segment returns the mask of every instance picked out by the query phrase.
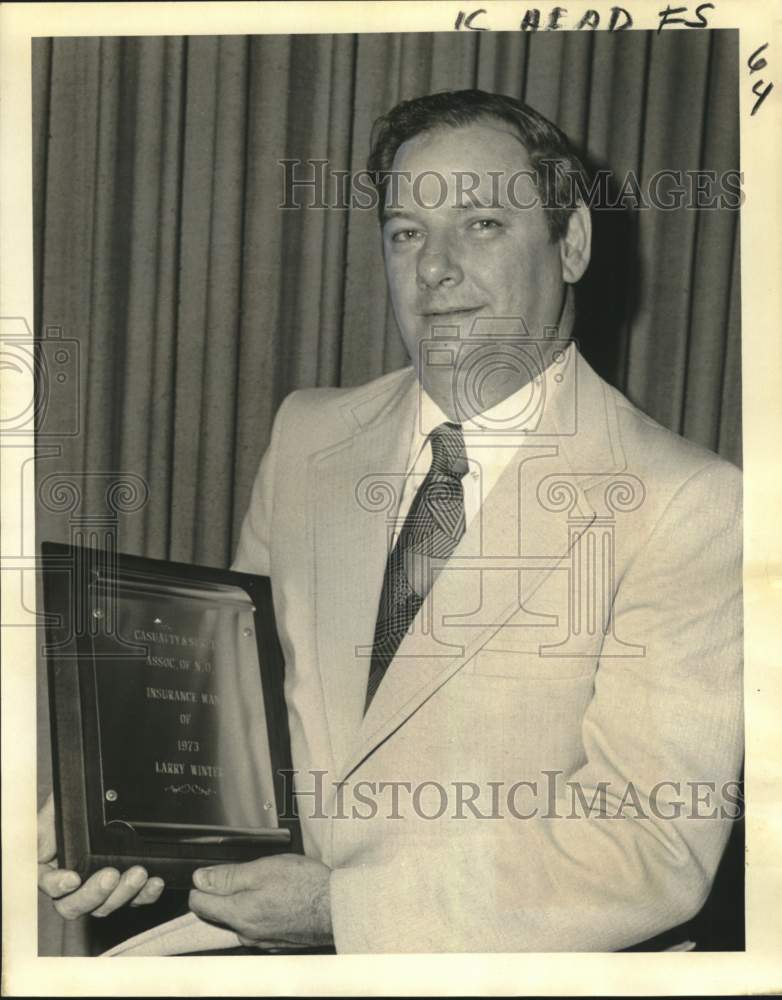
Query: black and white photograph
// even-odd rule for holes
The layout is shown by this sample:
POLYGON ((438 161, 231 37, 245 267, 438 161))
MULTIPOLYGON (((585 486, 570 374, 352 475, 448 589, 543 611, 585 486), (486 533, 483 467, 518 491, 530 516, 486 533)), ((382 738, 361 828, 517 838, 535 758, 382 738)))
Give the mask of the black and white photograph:
MULTIPOLYGON (((764 309, 749 275, 760 256, 747 133, 780 120, 771 46, 748 46, 743 28, 714 5, 544 5, 338 4, 339 26, 309 5, 260 5, 300 10, 298 28, 226 27, 159 29, 34 30, 29 41, 30 313, 3 297, 3 378, 35 386, 25 408, 3 406, 3 460, 19 485, 20 543, 3 551, 4 574, 21 596, 4 611, 3 632, 25 637, 34 717, 37 900, 30 941, 38 958, 212 958, 227 975, 275 976, 287 960, 314 975, 359 955, 402 963, 411 956, 531 958, 566 954, 653 963, 672 952, 749 961, 752 789, 751 712, 770 700, 744 642, 763 633, 746 615, 765 611, 747 567, 761 521, 748 474, 763 453, 747 371, 763 373, 749 348, 768 340, 768 368, 779 353, 775 291, 764 309), (439 28, 422 30, 412 13, 436 17, 439 28)), ((353 988, 378 996, 394 987, 357 973, 353 988)), ((768 262, 778 258, 778 231, 769 200, 768 262)), ((146 967, 95 963, 96 975, 146 967)), ((509 977, 504 991, 532 989, 509 977)))

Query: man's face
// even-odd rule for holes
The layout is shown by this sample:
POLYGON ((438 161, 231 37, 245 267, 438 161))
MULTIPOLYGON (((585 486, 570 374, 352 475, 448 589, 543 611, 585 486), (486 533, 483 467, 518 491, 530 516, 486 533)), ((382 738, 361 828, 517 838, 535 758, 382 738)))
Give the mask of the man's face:
MULTIPOLYGON (((400 146, 393 163, 394 171, 409 171, 412 180, 400 180, 396 195, 388 192, 383 233, 384 258, 394 311, 406 347, 422 382, 436 396, 443 396, 444 383, 437 392, 437 380, 450 378, 443 369, 421 370, 419 344, 432 336, 433 327, 458 327, 458 336, 465 338, 477 318, 522 317, 532 339, 541 339, 544 327, 557 324, 563 303, 564 283, 560 242, 552 242, 526 151, 508 124, 496 119, 456 128, 446 127, 419 134, 400 146), (472 197, 468 191, 474 182, 468 175, 479 175, 472 197)), ((516 387, 509 384, 499 397, 516 387)))

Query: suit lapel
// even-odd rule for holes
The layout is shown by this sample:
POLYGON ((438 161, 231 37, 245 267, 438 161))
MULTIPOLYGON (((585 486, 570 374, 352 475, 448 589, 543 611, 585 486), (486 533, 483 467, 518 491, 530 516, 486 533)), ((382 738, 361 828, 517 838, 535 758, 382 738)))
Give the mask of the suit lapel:
POLYGON ((312 517, 315 558, 315 617, 321 680, 335 762, 344 760, 361 726, 369 662, 359 651, 371 645, 388 550, 390 528, 398 506, 409 450, 417 383, 411 370, 390 387, 364 398, 342 414, 347 437, 341 443, 313 457, 308 468, 308 508, 312 517))

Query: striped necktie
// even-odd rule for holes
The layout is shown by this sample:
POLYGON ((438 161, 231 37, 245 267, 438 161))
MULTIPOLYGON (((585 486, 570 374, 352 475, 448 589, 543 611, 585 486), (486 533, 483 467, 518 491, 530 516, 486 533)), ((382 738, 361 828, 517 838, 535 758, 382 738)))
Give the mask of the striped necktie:
POLYGON ((366 712, 398 648, 431 588, 438 570, 453 552, 465 531, 464 495, 462 478, 468 470, 462 425, 446 422, 435 428, 429 435, 432 453, 430 469, 415 496, 396 543, 387 561, 376 624, 365 705, 366 712))

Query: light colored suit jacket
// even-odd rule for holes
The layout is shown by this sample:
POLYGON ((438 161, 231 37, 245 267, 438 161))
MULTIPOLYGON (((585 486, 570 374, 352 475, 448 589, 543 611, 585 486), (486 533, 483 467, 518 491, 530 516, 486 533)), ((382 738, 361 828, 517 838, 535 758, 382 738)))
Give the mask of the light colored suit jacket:
POLYGON ((546 406, 544 382, 539 419, 524 436, 506 439, 514 457, 434 584, 429 600, 402 644, 367 713, 362 712, 378 602, 406 463, 419 386, 412 369, 400 370, 359 389, 298 390, 283 402, 255 483, 233 568, 271 576, 277 622, 286 662, 286 694, 306 851, 330 865, 334 939, 339 952, 620 950, 687 920, 702 907, 727 837, 742 749, 740 473, 734 467, 657 425, 599 378, 575 350, 545 376, 559 379, 554 400, 546 406))

